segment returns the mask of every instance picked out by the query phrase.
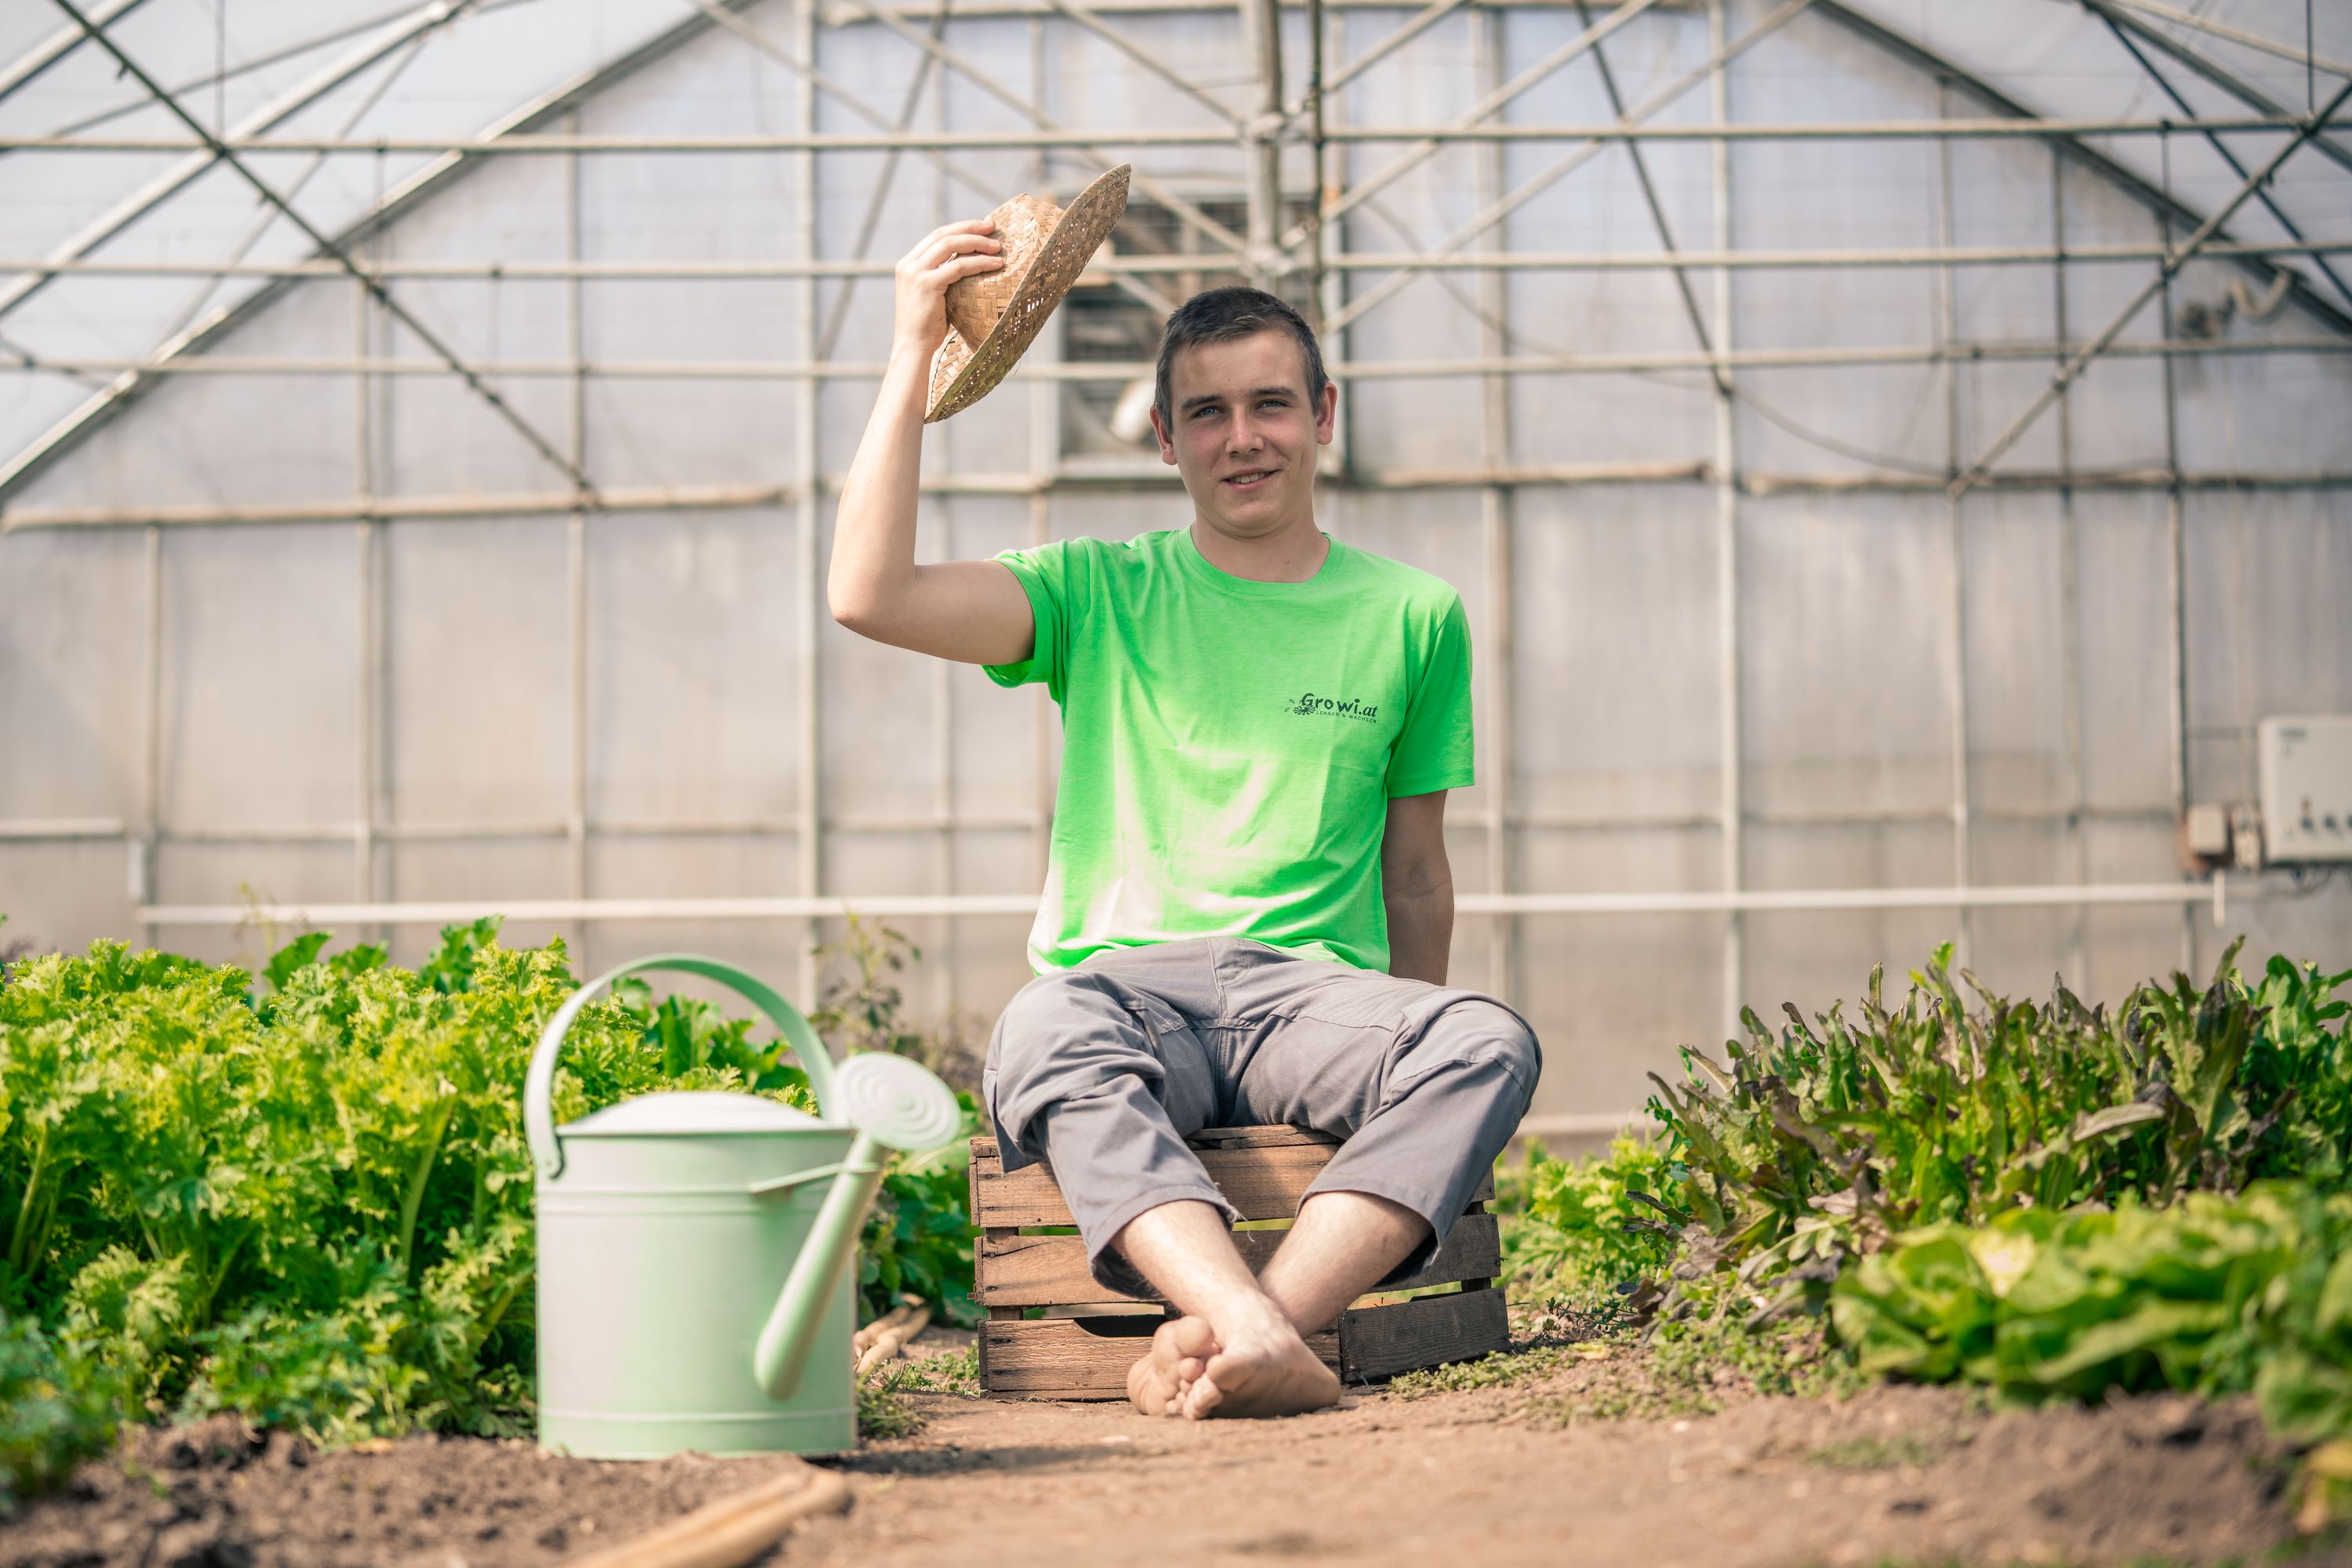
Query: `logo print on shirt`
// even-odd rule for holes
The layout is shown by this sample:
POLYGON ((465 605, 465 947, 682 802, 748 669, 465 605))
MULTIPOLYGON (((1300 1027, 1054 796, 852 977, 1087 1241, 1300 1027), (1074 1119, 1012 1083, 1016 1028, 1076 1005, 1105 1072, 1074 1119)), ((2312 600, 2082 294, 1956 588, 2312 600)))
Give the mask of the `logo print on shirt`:
POLYGON ((1327 715, 1369 722, 1378 722, 1378 705, 1366 705, 1356 700, 1319 696, 1308 691, 1295 700, 1285 699, 1284 711, 1297 716, 1327 715))

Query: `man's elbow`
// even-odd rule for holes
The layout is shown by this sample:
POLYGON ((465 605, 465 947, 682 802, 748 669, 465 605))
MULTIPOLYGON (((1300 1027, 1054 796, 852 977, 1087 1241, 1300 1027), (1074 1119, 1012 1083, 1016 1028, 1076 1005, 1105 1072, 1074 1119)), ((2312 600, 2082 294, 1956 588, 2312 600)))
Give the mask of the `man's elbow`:
POLYGON ((828 582, 828 608, 835 621, 846 629, 870 638, 877 637, 884 619, 879 595, 845 584, 828 582))

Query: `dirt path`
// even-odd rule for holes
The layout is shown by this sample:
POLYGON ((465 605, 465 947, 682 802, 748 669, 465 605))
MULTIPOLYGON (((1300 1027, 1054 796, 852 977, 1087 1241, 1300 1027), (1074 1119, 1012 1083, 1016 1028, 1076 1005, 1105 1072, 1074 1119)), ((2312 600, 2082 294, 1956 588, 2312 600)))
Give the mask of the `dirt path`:
MULTIPOLYGON (((1711 1417, 1559 1423, 1559 1415, 1642 1376, 1636 1360, 1577 1363, 1516 1385, 1408 1399, 1372 1392, 1311 1416, 1267 1424, 1153 1422, 1109 1405, 1020 1404, 913 1394, 928 1428, 834 1462, 853 1478, 851 1513, 806 1524, 774 1561, 784 1568, 891 1568, 1007 1554, 1024 1568, 1295 1562, 1696 1565, 2212 1562, 2255 1557, 2294 1536, 2278 1469, 2250 1405, 2159 1398, 2022 1414, 1981 1414, 1952 1390, 1877 1388, 1844 1404, 1752 1398, 1711 1417)), ((0 1526, 0 1568, 534 1567, 653 1524, 761 1478, 764 1461, 684 1458, 649 1466, 546 1458, 526 1442, 414 1439, 374 1452, 308 1457, 282 1437, 253 1445, 225 1426, 191 1435, 142 1434, 131 1463, 89 1466, 76 1489, 0 1526)), ((2323 1549, 2300 1562, 2352 1562, 2323 1549)))
POLYGON ((1880 1387, 1844 1404, 1754 1399, 1709 1418, 1555 1424, 1549 1412, 1606 1382, 1611 1369, 1580 1366, 1531 1386, 1401 1400, 1378 1394, 1349 1398, 1340 1409, 1276 1424, 1150 1423, 1112 1406, 1009 1405, 919 1395, 932 1424, 919 1437, 869 1448, 846 1464, 859 1479, 855 1513, 804 1528, 789 1563, 875 1568, 936 1563, 972 1547, 971 1529, 992 1518, 1024 1568, 1299 1562, 1639 1563, 1649 1568, 1817 1563, 2220 1561, 2253 1555, 2293 1534, 2252 1408, 2166 1398, 2029 1414, 1971 1415, 1955 1391, 1880 1387))

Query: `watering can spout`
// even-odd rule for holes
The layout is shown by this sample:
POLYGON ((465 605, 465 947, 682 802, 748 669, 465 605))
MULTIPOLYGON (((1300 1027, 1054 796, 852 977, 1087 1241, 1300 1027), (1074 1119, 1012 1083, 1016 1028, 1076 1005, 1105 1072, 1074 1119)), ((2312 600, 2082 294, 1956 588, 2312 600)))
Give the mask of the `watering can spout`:
POLYGON ((770 1398, 785 1401, 799 1393, 809 1353, 844 1272, 855 1256, 866 1215, 880 1184, 890 1150, 919 1152, 938 1147, 955 1135, 962 1121, 954 1095, 934 1074, 905 1058, 866 1053, 843 1063, 833 1074, 834 1101, 824 1107, 829 1116, 858 1128, 849 1155, 835 1171, 824 1202, 753 1350, 753 1377, 770 1398))

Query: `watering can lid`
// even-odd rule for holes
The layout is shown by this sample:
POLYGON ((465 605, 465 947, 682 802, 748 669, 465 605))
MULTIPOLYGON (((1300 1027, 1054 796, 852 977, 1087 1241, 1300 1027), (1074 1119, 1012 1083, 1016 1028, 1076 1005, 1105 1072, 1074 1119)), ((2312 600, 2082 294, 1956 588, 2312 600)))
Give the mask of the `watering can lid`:
POLYGON ((723 1134, 739 1134, 828 1129, 838 1126, 770 1099, 748 1093, 722 1091, 669 1091, 644 1095, 596 1111, 561 1129, 563 1137, 723 1134))

